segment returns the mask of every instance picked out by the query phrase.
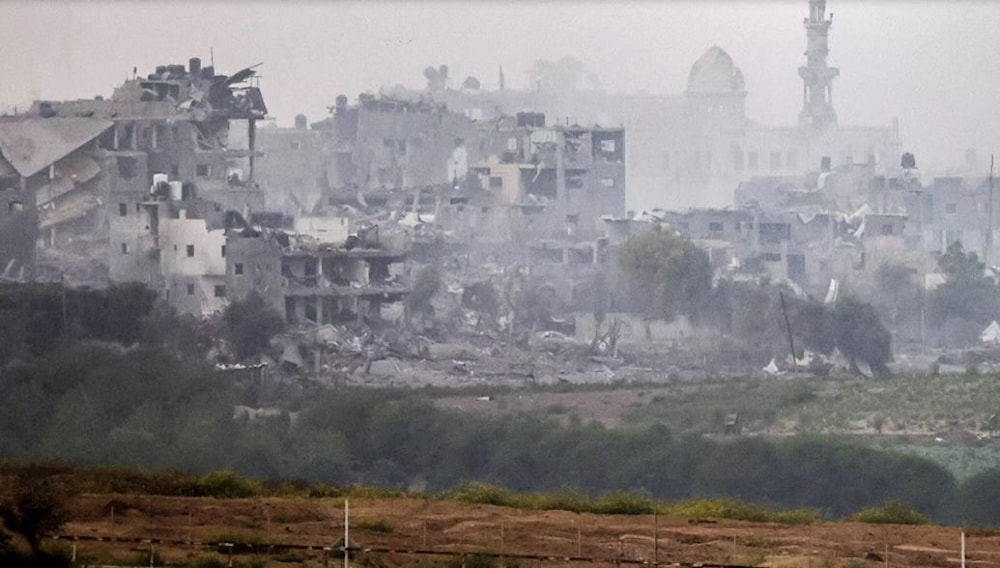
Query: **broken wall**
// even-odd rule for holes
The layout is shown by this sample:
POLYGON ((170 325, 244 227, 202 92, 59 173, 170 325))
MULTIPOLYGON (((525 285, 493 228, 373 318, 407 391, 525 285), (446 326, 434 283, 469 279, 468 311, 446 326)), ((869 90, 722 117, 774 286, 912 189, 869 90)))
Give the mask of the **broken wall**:
POLYGON ((243 237, 235 236, 227 239, 226 246, 226 276, 227 296, 231 301, 244 300, 253 292, 259 294, 265 302, 279 313, 284 314, 283 280, 281 274, 281 247, 273 238, 263 237, 243 237))
POLYGON ((287 214, 298 215, 310 213, 328 184, 326 171, 327 163, 330 158, 324 150, 323 140, 319 131, 300 128, 286 128, 269 127, 257 129, 257 150, 263 154, 256 160, 255 179, 265 191, 265 205, 268 211, 280 211, 287 214))

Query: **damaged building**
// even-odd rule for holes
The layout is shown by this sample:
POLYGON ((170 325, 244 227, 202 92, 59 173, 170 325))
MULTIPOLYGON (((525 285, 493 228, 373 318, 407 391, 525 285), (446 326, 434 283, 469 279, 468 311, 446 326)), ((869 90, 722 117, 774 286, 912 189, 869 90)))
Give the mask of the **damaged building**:
POLYGON ((987 263, 997 264, 998 256, 994 245, 1000 238, 1000 203, 995 195, 997 182, 989 177, 937 177, 926 185, 912 184, 905 193, 905 207, 910 219, 906 229, 911 250, 944 253, 952 243, 960 242, 964 250, 975 253, 987 263))
POLYGON ((295 116, 294 128, 277 127, 273 122, 260 128, 257 133, 257 150, 262 153, 256 165, 255 178, 265 190, 265 205, 267 210, 292 216, 311 214, 323 195, 330 187, 326 172, 330 158, 327 151, 327 147, 318 130, 310 129, 306 115, 295 116))
POLYGON ((263 232, 245 231, 229 239, 225 264, 227 289, 233 299, 244 299, 253 292, 259 294, 290 323, 340 324, 359 319, 397 321, 404 316, 403 300, 409 291, 408 236, 400 232, 386 232, 375 226, 355 234, 348 234, 348 219, 327 217, 302 217, 297 219, 294 232, 267 230, 263 232))
POLYGON ((801 175, 819 168, 822 156, 829 156, 835 164, 868 163, 883 167, 892 167, 900 152, 899 129, 895 119, 886 125, 860 126, 842 124, 834 110, 833 83, 840 70, 827 64, 832 17, 827 13, 825 0, 809 0, 803 23, 806 32, 804 65, 795 70, 802 82, 802 106, 797 123, 785 126, 766 125, 752 119, 746 108, 748 84, 735 59, 720 46, 710 46, 689 70, 685 90, 678 94, 623 94, 594 89, 547 89, 544 84, 534 84, 528 89, 500 88, 496 90, 431 88, 425 91, 400 89, 392 91, 393 95, 410 98, 430 97, 470 116, 490 119, 525 108, 538 110, 559 121, 623 126, 630 135, 626 159, 629 171, 630 207, 643 206, 679 210, 690 208, 718 208, 732 206, 733 188, 750 177, 764 175, 801 175))
POLYGON ((402 190, 447 184, 455 185, 464 182, 468 169, 470 144, 476 133, 475 123, 466 116, 450 111, 444 106, 361 94, 356 105, 349 105, 345 96, 338 96, 331 116, 311 126, 319 132, 328 153, 326 176, 333 196, 355 198, 357 191, 386 190, 402 190))
MULTIPOLYGON (((106 158, 98 141, 115 126, 108 120, 92 117, 20 116, 0 118, 0 249, 0 267, 5 278, 24 280, 44 276, 59 280, 67 267, 58 267, 63 256, 86 258, 106 243, 105 216, 101 206, 108 193, 107 180, 100 175, 106 158), (39 255, 49 269, 38 269, 39 255)), ((86 262, 78 262, 88 278, 106 278, 106 271, 88 270, 86 262)))
POLYGON ((599 232, 600 218, 604 215, 622 215, 625 211, 625 129, 556 125, 546 126, 544 113, 522 112, 513 117, 502 117, 482 123, 482 135, 479 140, 479 152, 486 160, 472 165, 472 169, 497 205, 516 208, 520 222, 516 224, 524 234, 510 235, 516 243, 525 237, 544 238, 566 237, 583 240, 595 238, 599 232))
POLYGON ((103 285, 109 282, 143 282, 185 311, 208 314, 224 295, 224 255, 223 216, 228 211, 245 216, 264 207, 263 193, 254 180, 256 123, 267 113, 259 87, 250 84, 256 72, 251 67, 230 75, 217 74, 212 66, 202 66, 199 58, 191 58, 188 64, 161 65, 144 77, 134 73, 107 99, 35 102, 27 114, 8 118, 2 123, 10 140, 19 140, 19 163, 33 163, 21 188, 24 209, 36 215, 36 274, 43 279, 63 279, 72 284, 103 285), (37 149, 33 156, 23 148, 37 149))

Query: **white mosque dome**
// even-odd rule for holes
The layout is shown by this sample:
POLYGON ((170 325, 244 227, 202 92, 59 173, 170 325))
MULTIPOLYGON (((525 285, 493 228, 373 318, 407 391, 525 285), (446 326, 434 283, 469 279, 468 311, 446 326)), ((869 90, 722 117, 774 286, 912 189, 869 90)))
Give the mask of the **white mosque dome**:
POLYGON ((687 92, 693 94, 741 94, 745 92, 745 84, 743 74, 726 52, 718 46, 713 46, 704 53, 694 64, 691 69, 687 85, 687 92))

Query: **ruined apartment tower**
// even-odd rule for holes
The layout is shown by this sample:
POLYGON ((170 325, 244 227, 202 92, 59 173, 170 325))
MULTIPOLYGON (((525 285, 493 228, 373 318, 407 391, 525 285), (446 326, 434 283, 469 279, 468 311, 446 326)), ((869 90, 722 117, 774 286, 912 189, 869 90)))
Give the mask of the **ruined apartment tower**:
POLYGON ((829 30, 832 24, 832 17, 826 18, 826 0, 809 0, 809 17, 804 20, 804 26, 807 32, 807 48, 806 52, 807 64, 799 68, 799 74, 803 81, 803 107, 799 116, 800 125, 820 130, 838 124, 832 101, 832 81, 839 73, 839 69, 827 65, 829 30))
MULTIPOLYGON (((11 120, 27 133, 29 146, 48 149, 43 131, 56 130, 73 143, 63 143, 48 169, 49 183, 33 192, 39 267, 74 284, 102 285, 111 282, 140 282, 159 292, 182 312, 203 314, 221 306, 225 293, 225 226, 238 224, 263 207, 263 194, 254 181, 256 122, 267 114, 260 89, 247 84, 254 74, 252 67, 230 76, 219 74, 193 57, 188 64, 161 65, 143 78, 135 73, 113 92, 112 98, 58 102, 37 101, 28 114, 11 120)), ((35 151, 49 161, 51 152, 35 151)))
POLYGON ((95 250, 103 251, 102 242, 106 243, 105 223, 100 199, 107 194, 107 184, 100 174, 102 161, 97 139, 107 134, 113 126, 112 121, 91 116, 59 117, 43 106, 41 113, 0 117, 0 280, 25 281, 37 279, 61 280, 72 264, 78 267, 74 275, 86 282, 106 279, 107 271, 92 266, 89 257, 95 250), (44 269, 62 263, 62 268, 44 269))
POLYGON ((479 146, 484 159, 469 166, 493 200, 490 217, 476 222, 483 233, 492 227, 495 236, 482 234, 483 240, 503 240, 526 244, 529 248, 550 248, 549 254, 562 258, 568 254, 557 242, 548 247, 544 241, 563 241, 571 244, 580 241, 592 241, 599 236, 602 215, 619 216, 625 214, 625 132, 623 128, 585 127, 577 125, 547 125, 544 113, 523 112, 511 117, 501 117, 481 123, 479 146))
POLYGON ((432 103, 361 94, 356 104, 350 104, 346 95, 338 95, 329 117, 307 126, 306 118, 299 114, 294 128, 267 127, 259 129, 260 147, 266 151, 260 162, 260 180, 268 188, 268 209, 290 215, 312 214, 323 209, 342 205, 399 208, 412 207, 414 199, 435 201, 435 194, 463 187, 466 181, 467 164, 478 156, 474 141, 476 126, 472 119, 432 103))
POLYGON ((231 298, 243 299, 253 292, 260 295, 291 324, 340 324, 359 319, 380 320, 398 320, 404 317, 403 299, 410 290, 407 261, 410 245, 408 238, 401 232, 388 232, 377 226, 348 235, 348 219, 331 217, 302 217, 295 219, 294 232, 272 231, 234 235, 228 240, 227 263, 227 280, 231 298))

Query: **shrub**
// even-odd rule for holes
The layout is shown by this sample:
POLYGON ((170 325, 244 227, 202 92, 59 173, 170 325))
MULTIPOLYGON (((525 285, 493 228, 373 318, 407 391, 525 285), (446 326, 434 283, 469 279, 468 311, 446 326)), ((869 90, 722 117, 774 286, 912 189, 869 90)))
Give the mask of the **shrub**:
POLYGON ((770 522, 793 525, 799 525, 810 524, 820 519, 819 512, 808 509, 798 509, 783 511, 772 510, 762 505, 744 502, 731 499, 715 499, 695 498, 681 501, 668 506, 664 510, 665 514, 697 518, 712 518, 751 521, 758 522, 770 522))
POLYGON ((248 498, 260 494, 261 488, 258 483, 246 478, 241 477, 230 471, 214 471, 201 476, 198 481, 198 486, 201 496, 206 496, 229 499, 234 498, 248 498))
POLYGON ((588 512, 592 510, 593 506, 592 502, 588 495, 580 490, 568 489, 564 489, 554 492, 544 493, 533 495, 528 499, 532 509, 541 510, 563 510, 573 512, 588 512))
POLYGON ((510 491, 502 487, 482 482, 468 482, 461 485, 446 496, 454 500, 462 502, 512 507, 518 506, 514 496, 510 491))
POLYGON ((856 522, 879 524, 892 524, 921 525, 930 524, 930 518, 904 503, 897 500, 890 500, 881 505, 861 510, 850 517, 849 520, 856 522))
POLYGON ((657 509, 657 503, 653 499, 649 497, 628 492, 614 492, 601 497, 593 504, 593 511, 597 513, 606 514, 627 514, 631 515, 648 514, 654 513, 657 509))

